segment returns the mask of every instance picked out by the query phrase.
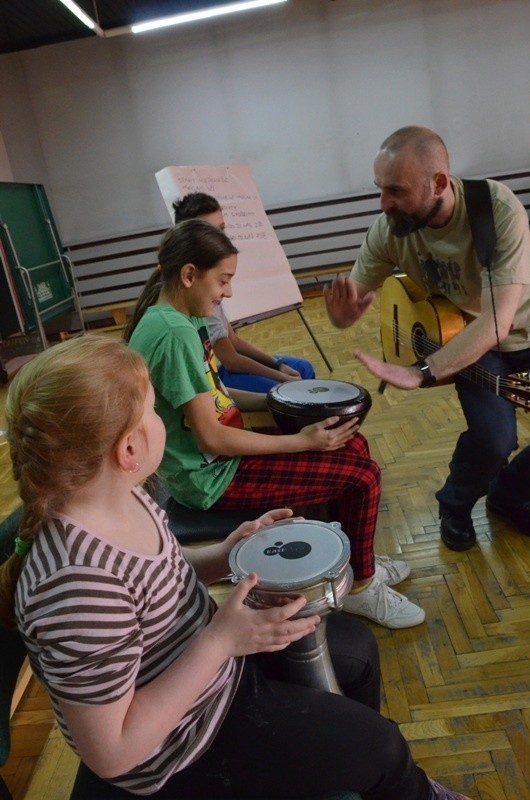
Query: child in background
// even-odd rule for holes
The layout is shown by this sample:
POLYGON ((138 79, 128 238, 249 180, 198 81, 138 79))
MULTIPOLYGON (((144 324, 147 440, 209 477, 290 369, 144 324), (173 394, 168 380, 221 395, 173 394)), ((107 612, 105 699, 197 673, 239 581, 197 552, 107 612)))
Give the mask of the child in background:
MULTIPOLYGON (((235 331, 225 315, 222 304, 219 304, 207 319, 208 329, 214 353, 219 362, 218 371, 220 379, 226 387, 266 393, 278 383, 294 380, 315 378, 315 372, 311 363, 305 359, 287 355, 270 355, 244 339, 235 331)), ((225 223, 220 203, 212 196, 202 193, 191 193, 173 203, 175 224, 188 219, 199 218, 224 231, 225 223)))
POLYGON ((424 611, 390 587, 408 576, 410 569, 405 562, 374 556, 374 539, 380 494, 380 470, 370 455, 366 440, 358 431, 358 419, 350 420, 335 428, 338 416, 305 427, 297 434, 277 435, 245 430, 240 410, 260 410, 254 399, 264 403, 263 396, 224 388, 218 377, 205 319, 224 298, 231 296, 231 281, 237 267, 236 248, 221 230, 199 219, 190 219, 167 231, 159 251, 159 268, 154 272, 138 302, 126 335, 146 360, 156 394, 157 409, 166 426, 167 440, 160 473, 176 501, 188 507, 225 511, 245 508, 256 513, 267 507, 328 503, 350 541, 354 586, 343 602, 345 610, 368 618, 388 627, 410 627, 424 622, 424 611))
POLYGON ((360 621, 338 614, 329 619, 330 647, 345 697, 281 681, 277 652, 315 629, 319 617, 292 618, 306 604, 303 596, 280 607, 255 611, 243 603, 258 579, 253 573, 242 581, 218 610, 204 586, 227 573, 230 548, 262 526, 289 517, 288 509, 277 509, 239 527, 225 541, 212 546, 184 551, 168 530, 164 514, 138 485, 157 468, 165 445, 164 425, 154 410, 154 394, 143 359, 120 341, 89 335, 49 348, 23 367, 9 388, 6 410, 11 457, 24 508, 14 554, 0 567, 0 620, 12 625, 14 617, 27 647, 32 670, 49 691, 59 726, 70 745, 94 773, 134 794, 166 800, 182 799, 303 797, 357 788, 365 800, 458 800, 459 796, 433 782, 415 765, 397 726, 378 715, 379 671, 375 638, 360 621))

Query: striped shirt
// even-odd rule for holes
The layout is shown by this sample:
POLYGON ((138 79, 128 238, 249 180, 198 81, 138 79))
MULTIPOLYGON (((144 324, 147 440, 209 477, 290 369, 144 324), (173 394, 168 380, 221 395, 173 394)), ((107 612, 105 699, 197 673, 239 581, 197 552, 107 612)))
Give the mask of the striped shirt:
MULTIPOLYGON (((157 523, 162 543, 160 555, 152 556, 125 551, 84 529, 70 517, 58 516, 44 525, 25 559, 15 598, 18 625, 25 642, 34 674, 48 689, 59 726, 74 751, 75 746, 60 711, 58 700, 84 704, 108 704, 120 699, 132 686, 141 687, 158 675, 184 651, 188 643, 207 625, 215 610, 215 605, 185 558, 175 537, 168 531, 164 514, 146 493, 136 488, 135 493, 157 523)), ((126 774, 113 778, 111 782, 139 795, 150 794, 160 788, 172 774, 196 760, 210 745, 230 705, 241 673, 242 659, 229 659, 165 740, 141 763, 126 774)))

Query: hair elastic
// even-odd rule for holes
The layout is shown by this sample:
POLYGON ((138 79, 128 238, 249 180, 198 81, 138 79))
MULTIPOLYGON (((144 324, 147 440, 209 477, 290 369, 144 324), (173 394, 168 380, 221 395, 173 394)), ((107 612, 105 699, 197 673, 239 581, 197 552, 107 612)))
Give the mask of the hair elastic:
POLYGON ((15 548, 14 550, 15 554, 21 557, 25 557, 29 551, 33 543, 33 539, 22 539, 16 536, 15 541, 15 548))

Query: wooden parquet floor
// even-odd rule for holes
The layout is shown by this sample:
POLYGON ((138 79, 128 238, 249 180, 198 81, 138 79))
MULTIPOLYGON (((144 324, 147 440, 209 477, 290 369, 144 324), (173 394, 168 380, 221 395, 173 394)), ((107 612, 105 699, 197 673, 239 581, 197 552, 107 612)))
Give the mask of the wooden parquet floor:
MULTIPOLYGON (((304 313, 334 369, 331 376, 295 311, 245 327, 241 334, 269 352, 294 352, 313 360, 319 376, 349 380, 366 387, 374 403, 362 429, 383 472, 383 490, 375 549, 380 553, 403 556, 412 566, 412 576, 399 588, 426 609, 427 621, 415 629, 392 631, 373 625, 381 651, 383 683, 383 713, 397 722, 411 745, 414 757, 428 774, 477 800, 530 800, 530 685, 528 665, 530 654, 530 541, 484 509, 484 500, 478 503, 473 513, 479 544, 463 554, 450 551, 440 543, 434 493, 444 479, 456 437, 465 425, 451 385, 407 393, 390 387, 379 395, 377 380, 352 358, 354 347, 380 353, 378 312, 375 306, 355 328, 340 332, 329 324, 321 297, 304 302, 304 313)), ((75 769, 75 758, 69 753, 51 721, 50 706, 34 708, 31 703, 46 704, 32 683, 20 711, 15 715, 13 756, 2 771, 17 800, 67 800, 75 769)), ((519 411, 520 444, 530 442, 530 417, 519 411)))

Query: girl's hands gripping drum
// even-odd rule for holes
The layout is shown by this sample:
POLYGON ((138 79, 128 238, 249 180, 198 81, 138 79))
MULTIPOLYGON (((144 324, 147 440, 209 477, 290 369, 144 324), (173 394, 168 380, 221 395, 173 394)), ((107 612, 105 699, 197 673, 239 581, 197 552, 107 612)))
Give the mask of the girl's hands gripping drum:
POLYGON ((342 419, 338 416, 332 416, 322 421, 305 426, 297 435, 305 440, 306 444, 303 450, 328 451, 339 449, 355 436, 359 429, 359 419, 356 417, 341 424, 336 427, 332 427, 342 419))
POLYGON ((257 519, 241 523, 224 541, 225 549, 228 554, 237 543, 242 539, 247 538, 263 527, 288 518, 292 517, 293 511, 289 508, 273 509, 263 514, 257 519))
POLYGON ((241 540, 249 537, 264 526, 292 517, 292 510, 288 508, 279 508, 266 512, 256 519, 240 524, 225 540, 207 547, 186 549, 186 556, 193 565, 201 581, 207 585, 226 576, 229 569, 229 555, 233 547, 241 540))
POLYGON ((217 611, 208 626, 207 631, 213 639, 212 645, 224 651, 225 657, 249 655, 260 652, 274 652, 284 649, 292 642, 296 641, 313 632, 321 621, 319 615, 292 619, 306 604, 306 598, 301 596, 280 606, 276 606, 266 609, 252 609, 244 602, 251 589, 259 582, 256 573, 251 573, 235 587, 231 595, 217 611))

